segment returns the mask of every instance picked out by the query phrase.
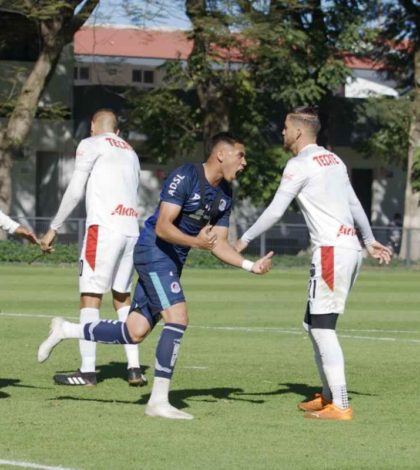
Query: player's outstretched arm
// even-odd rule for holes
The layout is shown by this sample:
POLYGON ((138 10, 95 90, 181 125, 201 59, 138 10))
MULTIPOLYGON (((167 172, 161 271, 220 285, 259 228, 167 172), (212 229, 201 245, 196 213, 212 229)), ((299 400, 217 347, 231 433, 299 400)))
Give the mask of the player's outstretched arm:
POLYGON ((271 259, 274 254, 272 251, 255 262, 250 261, 243 258, 234 247, 230 245, 227 238, 228 236, 228 227, 215 226, 213 230, 217 235, 217 244, 212 250, 212 254, 214 255, 222 261, 233 266, 239 267, 256 274, 263 274, 267 272, 271 269, 272 265, 271 259))
POLYGON ((15 234, 29 241, 30 243, 39 245, 40 243, 35 234, 28 228, 24 226, 18 226, 16 229, 15 234))
POLYGON ((389 264, 391 260, 392 256, 392 252, 391 249, 381 244, 380 242, 375 241, 366 246, 367 252, 368 250, 369 255, 378 260, 380 264, 389 264))

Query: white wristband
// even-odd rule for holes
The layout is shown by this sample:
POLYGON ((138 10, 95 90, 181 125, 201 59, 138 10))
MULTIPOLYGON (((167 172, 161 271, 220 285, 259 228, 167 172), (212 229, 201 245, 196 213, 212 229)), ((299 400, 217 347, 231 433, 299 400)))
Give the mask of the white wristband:
POLYGON ((254 265, 254 262, 250 261, 251 260, 243 259, 241 268, 249 272, 252 272, 252 269, 254 265))

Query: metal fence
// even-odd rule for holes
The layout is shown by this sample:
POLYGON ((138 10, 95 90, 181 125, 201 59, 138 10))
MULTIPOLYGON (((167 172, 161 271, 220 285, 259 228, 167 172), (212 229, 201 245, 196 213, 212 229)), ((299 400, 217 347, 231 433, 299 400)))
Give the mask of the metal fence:
MULTIPOLYGON (((261 255, 270 250, 274 251, 278 254, 296 255, 306 252, 310 249, 310 240, 308 231, 305 224, 294 224, 280 223, 275 225, 269 230, 251 243, 248 249, 249 254, 261 255)), ((81 249, 85 228, 85 218, 72 218, 67 220, 65 224, 59 233, 59 241, 62 243, 77 243, 81 249)), ((402 235, 402 227, 372 227, 376 239, 385 245, 391 246, 395 253, 399 255, 402 235)), ((44 217, 28 217, 24 219, 16 218, 17 221, 23 224, 28 225, 35 230, 37 234, 44 234, 48 229, 52 218, 44 217)), ((407 232, 407 253, 406 262, 409 266, 416 257, 413 257, 414 249, 414 245, 420 238, 420 230, 412 229, 407 232)), ((242 234, 242 229, 238 226, 237 232, 239 236, 242 234)))

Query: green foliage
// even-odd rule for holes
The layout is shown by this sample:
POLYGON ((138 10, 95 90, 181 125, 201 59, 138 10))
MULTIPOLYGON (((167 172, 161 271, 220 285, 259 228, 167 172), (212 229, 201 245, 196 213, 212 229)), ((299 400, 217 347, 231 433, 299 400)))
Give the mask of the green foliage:
POLYGON ((415 191, 419 191, 420 193, 420 145, 418 145, 413 147, 412 152, 413 150, 413 155, 412 176, 412 186, 415 191))
POLYGON ((271 199, 288 156, 279 147, 285 109, 298 105, 324 102, 345 80, 349 73, 342 58, 349 51, 360 52, 358 45, 365 34, 361 26, 368 7, 364 2, 350 2, 339 0, 325 4, 317 1, 305 2, 288 1, 284 2, 222 1, 218 2, 188 0, 185 5, 193 27, 188 35, 194 42, 193 50, 186 64, 179 61, 165 64, 165 83, 150 93, 130 94, 131 111, 128 120, 147 135, 146 152, 156 161, 165 161, 176 155, 188 156, 198 140, 206 142, 211 133, 227 129, 243 138, 247 148, 248 169, 240 178, 239 197, 249 196, 255 204, 266 203, 271 199))
POLYGON ((5 262, 26 263, 30 264, 35 263, 55 264, 68 263, 76 263, 79 259, 79 250, 77 244, 56 244, 54 253, 47 255, 43 255, 38 247, 27 243, 23 243, 11 240, 6 241, 0 241, 0 262, 5 262))
POLYGON ((128 121, 130 128, 140 129, 147 137, 142 153, 156 162, 164 162, 171 158, 188 153, 193 148, 199 129, 198 121, 199 110, 193 108, 177 94, 165 89, 157 89, 147 93, 135 96, 130 90, 128 102, 131 108, 128 121))
POLYGON ((412 102, 409 96, 404 96, 398 99, 386 97, 373 97, 362 101, 356 108, 356 112, 357 120, 355 124, 355 128, 357 136, 356 148, 366 156, 374 156, 379 158, 385 162, 396 164, 404 168, 406 167, 409 140, 408 138, 409 132, 412 102))

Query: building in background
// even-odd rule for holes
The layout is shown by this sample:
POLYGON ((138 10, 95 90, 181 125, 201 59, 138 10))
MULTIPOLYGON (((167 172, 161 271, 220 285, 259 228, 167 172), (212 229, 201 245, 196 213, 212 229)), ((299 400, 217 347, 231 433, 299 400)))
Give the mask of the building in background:
MULTIPOLYGON (((90 116, 100 107, 109 107, 121 113, 125 106, 125 90, 129 87, 145 91, 161 84, 164 77, 164 70, 160 67, 168 60, 187 60, 192 48, 192 42, 188 39, 185 31, 167 30, 150 30, 120 27, 87 26, 76 32, 73 48, 67 47, 40 103, 40 110, 46 109, 54 103, 60 103, 68 112, 68 118, 56 120, 37 118, 22 155, 15 161, 13 171, 14 191, 11 215, 18 217, 52 217, 73 170, 74 154, 77 143, 89 135, 90 116)), ((393 166, 385 165, 374 157, 364 158, 351 147, 351 123, 336 118, 332 124, 330 139, 332 147, 346 162, 356 191, 373 225, 387 226, 395 213, 403 213, 405 176, 402 170, 393 166)), ((336 115, 340 115, 343 102, 349 104, 373 95, 383 95, 396 96, 395 83, 384 80, 376 65, 347 57, 347 63, 353 72, 354 79, 345 83, 337 94, 336 115)), ((10 94, 14 80, 21 80, 25 69, 33 60, 30 47, 14 48, 11 43, 9 47, 0 49, 0 95, 2 99, 10 94)), ((154 207, 158 198, 162 180, 170 169, 181 162, 172 160, 167 166, 159 165, 142 155, 141 201, 143 206, 142 219, 146 217, 154 207)), ((135 143, 145 138, 140 129, 130 129, 127 139, 135 143)), ((302 222, 301 215, 289 213, 284 222, 302 222)), ((84 216, 81 206, 74 215, 84 216)), ((30 45, 31 37, 29 33, 27 40, 30 45)), ((250 217, 257 216, 255 210, 250 217)))

